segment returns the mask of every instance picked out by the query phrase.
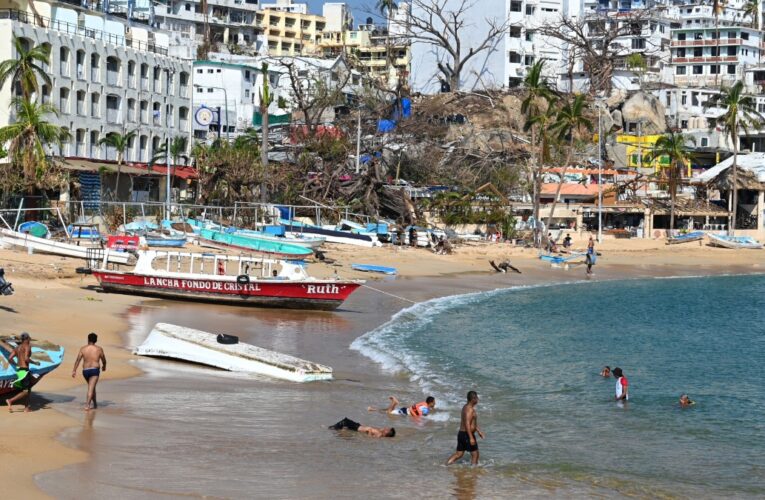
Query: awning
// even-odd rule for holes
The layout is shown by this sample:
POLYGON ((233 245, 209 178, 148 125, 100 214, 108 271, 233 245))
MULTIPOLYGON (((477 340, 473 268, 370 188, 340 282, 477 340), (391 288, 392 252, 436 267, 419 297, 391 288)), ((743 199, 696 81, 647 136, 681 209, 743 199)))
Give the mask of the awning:
MULTIPOLYGON (((116 161, 110 160, 97 160, 88 158, 72 157, 66 157, 60 162, 60 166, 66 170, 75 171, 97 172, 106 173, 117 173, 118 167, 116 161)), ((120 172, 128 175, 147 176, 163 176, 167 174, 167 169, 165 165, 154 165, 150 168, 148 164, 144 163, 131 163, 123 163, 120 172)), ((171 175, 185 179, 194 179, 198 177, 196 169, 190 166, 177 166, 171 166, 171 175)))

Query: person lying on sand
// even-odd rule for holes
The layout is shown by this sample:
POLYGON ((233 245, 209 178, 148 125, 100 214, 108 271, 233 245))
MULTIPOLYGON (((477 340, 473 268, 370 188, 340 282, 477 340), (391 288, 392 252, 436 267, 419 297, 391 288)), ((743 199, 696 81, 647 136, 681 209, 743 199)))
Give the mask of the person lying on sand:
POLYGON ((337 430, 348 429, 352 431, 356 431, 367 435, 374 438, 395 437, 395 428, 389 427, 378 428, 362 425, 345 417, 345 418, 328 428, 332 430, 337 430))
POLYGON ((512 265, 508 260, 503 261, 497 264, 491 259, 489 262, 493 269, 498 272, 506 273, 511 270, 517 273, 521 274, 520 270, 512 265))
MULTIPOLYGON (((396 415, 411 416, 416 418, 429 415, 433 410, 436 404, 435 398, 431 396, 428 396, 425 401, 417 403, 408 407, 397 407, 401 403, 393 396, 389 396, 390 404, 385 410, 387 414, 396 415)), ((377 408, 371 406, 367 408, 369 412, 379 411, 377 408)))
POLYGON ((686 408, 695 405, 695 402, 691 400, 687 394, 682 394, 679 399, 679 404, 681 408, 686 408))

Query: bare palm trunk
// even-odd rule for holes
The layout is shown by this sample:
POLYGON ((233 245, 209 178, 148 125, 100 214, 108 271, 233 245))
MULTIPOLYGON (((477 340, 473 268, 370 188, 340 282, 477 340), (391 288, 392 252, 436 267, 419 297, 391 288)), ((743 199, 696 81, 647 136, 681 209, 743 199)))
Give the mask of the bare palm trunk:
POLYGON ((268 198, 266 178, 268 166, 268 146, 269 125, 268 106, 261 105, 262 124, 261 131, 262 136, 261 153, 261 159, 263 170, 263 179, 261 184, 260 193, 261 203, 268 203, 268 198))
POLYGON ((730 236, 735 236, 738 197, 737 168, 738 142, 737 128, 734 124, 734 130, 735 132, 733 142, 733 147, 734 151, 732 169, 732 202, 729 217, 729 232, 730 236))
POLYGON ((560 194, 563 185, 565 180, 565 175, 566 173, 572 158, 574 145, 573 144, 573 131, 572 133, 572 137, 570 141, 568 153, 560 177, 551 209, 547 219, 546 226, 549 229, 551 225, 560 194))
POLYGON ((532 126, 531 130, 532 158, 531 156, 532 168, 532 187, 534 228, 533 234, 534 240, 534 246, 538 247, 541 242, 539 238, 540 229, 539 225, 540 203, 540 194, 541 190, 540 185, 541 176, 539 174, 540 169, 536 162, 535 154, 536 140, 535 126, 532 126))
POLYGON ((675 217, 675 208, 677 185, 676 173, 677 167, 676 162, 673 162, 670 173, 671 177, 670 194, 671 201, 670 206, 670 236, 673 234, 675 217))

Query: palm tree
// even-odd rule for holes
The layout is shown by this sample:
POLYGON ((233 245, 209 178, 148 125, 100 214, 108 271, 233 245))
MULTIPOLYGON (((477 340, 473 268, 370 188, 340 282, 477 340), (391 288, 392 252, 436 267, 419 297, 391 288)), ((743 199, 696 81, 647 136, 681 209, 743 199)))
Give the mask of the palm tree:
MULTIPOLYGON (((523 84, 526 92, 526 96, 521 103, 521 111, 526 117, 524 129, 531 132, 531 155, 533 211, 533 216, 535 221, 534 238, 536 244, 540 244, 539 233, 539 203, 541 176, 541 165, 536 165, 537 132, 545 132, 544 124, 549 117, 544 115, 542 111, 543 104, 547 102, 547 109, 551 108, 550 103, 557 97, 543 76, 544 60, 535 63, 530 67, 524 79, 523 84)), ((539 141, 541 164, 545 161, 547 141, 539 141)))
POLYGON ((576 133, 580 132, 583 128, 591 132, 593 131, 593 124, 585 115, 585 110, 587 102, 586 97, 582 94, 577 94, 574 99, 569 101, 565 105, 557 111, 556 120, 552 127, 552 131, 556 133, 561 141, 568 138, 569 144, 566 158, 561 172, 559 181, 548 218, 546 224, 549 229, 551 223, 568 167, 571 161, 574 150, 574 138, 576 133))
POLYGON ((387 12, 387 17, 390 17, 393 11, 397 9, 397 4, 392 0, 378 0, 376 6, 377 10, 379 11, 381 15, 385 16, 387 12))
MULTIPOLYGON (((172 161, 174 165, 178 165, 178 159, 182 158, 184 161, 188 161, 188 156, 186 155, 187 143, 187 136, 176 136, 170 143, 169 157, 172 161)), ((168 158, 167 151, 167 143, 165 140, 158 148, 150 160, 149 165, 150 167, 156 164, 167 163, 168 158)))
POLYGON ((234 147, 241 148, 249 148, 259 150, 261 137, 259 137, 258 133, 254 128, 250 127, 242 134, 237 137, 234 142, 234 147))
POLYGON ((759 29, 759 20, 760 4, 759 0, 749 0, 742 6, 742 14, 749 17, 751 26, 754 29, 759 29))
POLYGON ((725 111, 714 119, 714 124, 722 127, 724 133, 728 135, 733 145, 732 182, 732 200, 729 209, 729 234, 734 236, 737 215, 738 189, 737 165, 739 142, 739 130, 748 133, 750 128, 759 126, 762 122, 763 118, 756 108, 756 99, 744 93, 744 85, 742 81, 738 81, 731 87, 722 87, 719 93, 712 95, 703 105, 708 108, 712 107, 723 108, 725 111))
POLYGON ((667 157, 670 161, 668 180, 668 188, 670 195, 670 231, 674 230, 675 212, 676 198, 678 186, 682 184, 683 175, 693 156, 686 144, 690 142, 695 144, 695 138, 691 136, 687 136, 681 133, 671 131, 658 138, 652 150, 648 155, 649 161, 652 161, 660 157, 667 157))
POLYGON ((13 41, 17 57, 0 62, 0 89, 4 86, 7 80, 11 80, 12 84, 19 83, 23 97, 29 100, 32 94, 39 91, 38 77, 47 85, 52 87, 52 81, 47 70, 42 66, 50 63, 50 45, 38 45, 28 49, 20 38, 14 36, 13 41))
POLYGON ((268 64, 264 61, 261 66, 261 70, 263 81, 263 85, 260 94, 260 110, 262 119, 261 124, 262 141, 261 150, 261 161, 264 174, 264 181, 260 187, 260 191, 261 203, 267 203, 268 199, 267 186, 265 180, 265 175, 268 165, 268 152, 269 146, 268 142, 269 134, 269 118, 268 109, 273 100, 273 96, 270 90, 269 83, 268 64))
POLYGON ((21 169, 26 183, 31 191, 34 186, 39 184, 50 165, 48 156, 45 151, 45 147, 49 145, 56 145, 60 148, 63 141, 67 140, 70 136, 68 129, 58 126, 44 119, 46 114, 58 115, 55 107, 49 104, 40 104, 21 97, 15 97, 12 101, 12 106, 15 110, 16 118, 15 122, 0 129, 0 144, 8 144, 7 151, 13 165, 21 169))
POLYGON ((117 175, 115 187, 115 191, 118 192, 121 173, 121 169, 124 159, 124 155, 128 148, 130 143, 137 136, 137 130, 134 130, 125 134, 121 134, 114 132, 109 133, 99 141, 99 144, 114 148, 116 151, 117 167, 117 175))

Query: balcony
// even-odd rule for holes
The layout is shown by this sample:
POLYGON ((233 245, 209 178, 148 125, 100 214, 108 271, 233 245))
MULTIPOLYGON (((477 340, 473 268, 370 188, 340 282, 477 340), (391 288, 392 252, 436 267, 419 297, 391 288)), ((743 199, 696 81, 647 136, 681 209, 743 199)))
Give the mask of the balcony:
POLYGON ((120 85, 119 78, 119 71, 111 71, 107 69, 107 85, 112 86, 118 86, 120 85))
POLYGON ((76 156, 81 158, 86 156, 86 146, 85 142, 81 141, 77 141, 76 144, 76 156))
POLYGON ((86 112, 85 111, 85 107, 84 100, 77 100, 76 107, 76 114, 81 116, 85 116, 86 112))
POLYGON ((60 63, 60 72, 61 76, 68 77, 69 77, 70 71, 70 67, 69 60, 61 60, 60 63))
POLYGON ((188 97, 189 87, 188 85, 181 84, 179 88, 179 97, 184 97, 182 98, 188 97))
POLYGON ((141 80, 141 90, 146 91, 150 90, 149 89, 149 81, 147 77, 142 77, 141 80))
POLYGON ((99 73, 99 68, 96 67, 92 67, 90 73, 90 82, 96 83, 100 81, 99 77, 100 77, 99 73))
POLYGON ((735 63, 739 60, 737 56, 705 56, 703 57, 679 57, 672 59, 672 64, 679 64, 683 63, 687 64, 706 63, 726 63, 731 62, 735 63))
POLYGON ((727 38, 721 38, 718 43, 718 39, 692 40, 672 40, 671 47, 688 47, 711 46, 741 45, 745 41, 737 37, 733 39, 727 38))

